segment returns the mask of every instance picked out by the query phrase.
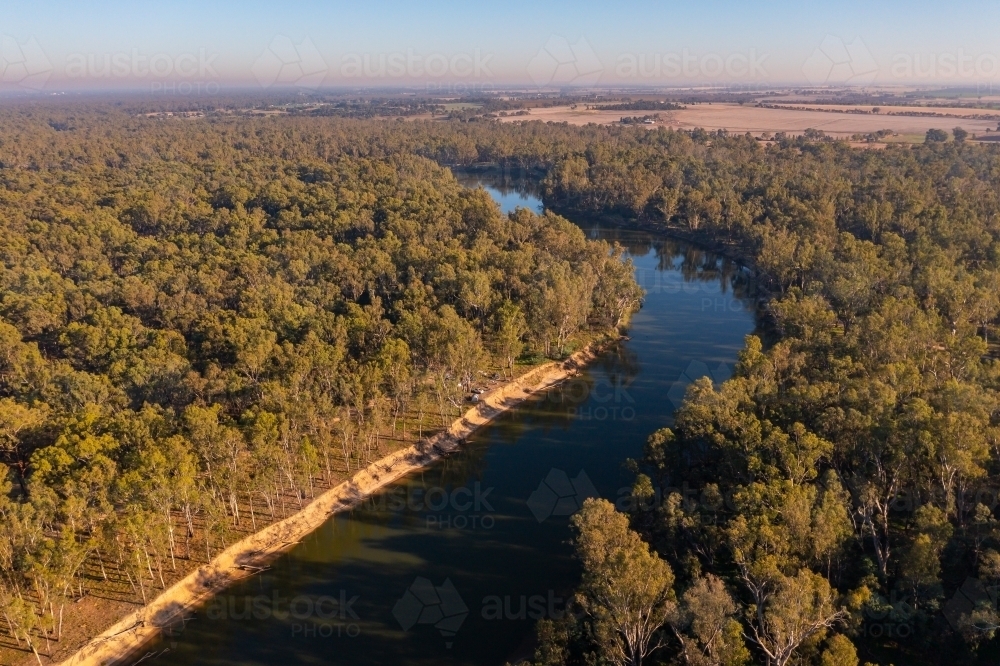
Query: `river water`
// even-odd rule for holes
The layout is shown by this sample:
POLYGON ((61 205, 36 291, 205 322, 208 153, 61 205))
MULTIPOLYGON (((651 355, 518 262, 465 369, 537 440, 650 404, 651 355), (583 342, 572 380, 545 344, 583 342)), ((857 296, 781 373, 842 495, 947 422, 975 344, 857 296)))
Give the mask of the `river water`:
MULTIPOLYGON (((351 511, 334 517, 264 572, 225 592, 184 625, 148 648, 156 664, 271 664, 500 665, 532 656, 536 619, 559 616, 580 575, 570 542, 569 516, 589 494, 620 501, 633 479, 622 462, 641 456, 646 436, 669 423, 688 382, 707 375, 720 382, 729 376, 745 336, 755 330, 755 306, 746 272, 736 265, 686 243, 588 222, 581 225, 589 237, 621 242, 635 262, 637 279, 647 292, 644 306, 633 318, 627 341, 604 355, 576 379, 510 411, 477 432, 459 452, 395 484, 351 511)), ((506 212, 519 205, 541 212, 543 203, 530 187, 508 188, 493 178, 466 176, 465 186, 484 186, 506 212)))

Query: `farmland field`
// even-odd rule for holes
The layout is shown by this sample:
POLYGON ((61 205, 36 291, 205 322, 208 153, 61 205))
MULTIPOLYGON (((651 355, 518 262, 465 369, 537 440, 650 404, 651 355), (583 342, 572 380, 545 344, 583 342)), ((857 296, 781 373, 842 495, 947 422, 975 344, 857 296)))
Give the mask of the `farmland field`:
MULTIPOLYGON (((762 108, 754 105, 724 104, 697 104, 678 111, 660 112, 656 125, 685 130, 700 128, 711 130, 725 129, 734 133, 750 132, 755 135, 780 132, 799 134, 810 128, 821 130, 834 137, 847 138, 854 134, 890 130, 902 136, 922 137, 929 128, 949 129, 959 124, 972 134, 984 134, 997 129, 998 120, 963 118, 959 117, 980 114, 995 115, 987 110, 934 108, 933 112, 951 117, 934 117, 852 113, 847 111, 858 107, 844 107, 843 113, 827 110, 835 107, 815 105, 815 110, 762 108)), ((568 123, 573 125, 600 124, 616 124, 624 115, 645 115, 640 111, 627 112, 586 109, 582 107, 558 106, 532 109, 529 116, 503 117, 502 122, 537 120, 568 123)), ((891 112, 916 111, 929 111, 922 107, 891 107, 891 112)))

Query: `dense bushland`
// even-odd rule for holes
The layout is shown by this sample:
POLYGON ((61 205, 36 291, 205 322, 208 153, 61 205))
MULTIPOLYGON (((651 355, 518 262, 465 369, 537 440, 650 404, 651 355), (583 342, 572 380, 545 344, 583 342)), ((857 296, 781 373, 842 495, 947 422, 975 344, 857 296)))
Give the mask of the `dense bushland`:
POLYGON ((256 492, 258 512, 307 490, 331 459, 343 466, 363 463, 396 417, 421 409, 444 418, 459 378, 466 387, 487 354, 507 370, 526 344, 534 353, 560 354, 576 329, 618 325, 637 300, 632 281, 612 248, 591 243, 554 215, 501 217, 482 193, 462 191, 439 165, 496 165, 513 178, 540 173, 548 208, 634 219, 727 245, 751 263, 769 292, 770 340, 748 339, 733 379, 720 386, 696 381, 673 423, 651 436, 631 495, 616 508, 593 501, 574 519, 584 569, 576 616, 540 626, 539 663, 815 664, 985 662, 995 656, 1000 555, 1000 446, 996 320, 1000 309, 1000 151, 961 140, 863 151, 815 137, 762 142, 746 136, 622 127, 282 118, 153 122, 102 109, 81 113, 31 106, 0 117, 3 235, 3 447, 11 484, 4 501, 5 585, 13 628, 50 620, 73 586, 80 558, 115 564, 123 576, 145 586, 182 546, 190 511, 216 548, 256 492))
POLYGON ((485 192, 465 190, 446 169, 404 147, 381 151, 379 126, 313 119, 303 127, 266 121, 156 121, 97 111, 64 117, 30 110, 6 112, 0 122, 0 608, 8 641, 33 651, 62 635, 64 606, 104 581, 128 586, 143 601, 189 561, 209 559, 235 537, 303 506, 318 491, 392 449, 451 422, 488 377, 511 375, 519 358, 561 357, 587 339, 622 325, 642 297, 620 249, 587 240, 578 228, 556 215, 520 211, 505 217, 485 192))

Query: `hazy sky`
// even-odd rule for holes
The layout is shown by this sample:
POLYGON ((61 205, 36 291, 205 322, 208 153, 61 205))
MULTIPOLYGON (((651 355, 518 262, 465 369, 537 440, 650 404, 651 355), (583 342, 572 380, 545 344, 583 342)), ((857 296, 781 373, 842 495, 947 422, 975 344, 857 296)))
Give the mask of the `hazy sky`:
POLYGON ((90 3, 39 0, 7 3, 0 17, 2 89, 32 89, 48 92, 77 88, 164 88, 183 84, 191 89, 222 86, 404 86, 461 90, 520 84, 543 87, 578 85, 633 85, 676 86, 715 84, 751 87, 774 83, 861 84, 957 83, 1000 87, 1000 2, 867 1, 863 2, 736 2, 712 0, 689 2, 469 2, 356 0, 352 2, 142 1, 90 3))

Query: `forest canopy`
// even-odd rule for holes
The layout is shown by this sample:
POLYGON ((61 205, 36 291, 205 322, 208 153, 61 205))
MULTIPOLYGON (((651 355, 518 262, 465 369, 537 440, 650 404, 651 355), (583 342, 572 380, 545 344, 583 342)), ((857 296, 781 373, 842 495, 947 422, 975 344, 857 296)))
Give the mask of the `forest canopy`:
POLYGON ((218 548, 256 496, 263 511, 308 492, 332 459, 348 469, 372 458, 383 432, 417 407, 445 418, 486 368, 509 373, 519 357, 563 355, 586 333, 621 326, 640 298, 620 249, 592 242, 554 212, 596 214, 722 245, 752 267, 768 298, 762 335, 748 337, 733 378, 719 386, 695 381, 672 424, 649 434, 645 458, 632 462, 634 489, 617 507, 594 500, 573 519, 582 576, 575 615, 539 626, 538 664, 815 664, 987 662, 1000 651, 995 590, 1000 583, 1000 377, 996 327, 1000 306, 1000 150, 966 140, 858 151, 845 142, 782 135, 769 142, 723 132, 527 123, 372 121, 296 117, 151 120, 116 110, 27 106, 0 113, 0 286, 0 444, 9 472, 0 503, 4 519, 0 566, 11 631, 25 640, 50 632, 55 605, 72 596, 82 562, 115 566, 138 587, 189 548, 183 536, 194 522, 206 535, 200 547, 218 548), (487 165, 514 177, 539 177, 548 213, 502 216, 484 192, 462 190, 444 167, 487 165))
POLYGON ((485 191, 462 188, 447 169, 409 149, 380 150, 377 131, 366 137, 344 121, 312 120, 301 128, 267 121, 176 124, 98 112, 57 119, 33 112, 5 114, 0 133, 0 606, 10 639, 35 651, 40 639, 61 636, 64 604, 85 594, 89 575, 122 580, 145 602, 148 588, 161 589, 180 560, 209 559, 240 532, 285 515, 327 485, 389 452, 393 446, 449 424, 487 379, 511 376, 518 362, 560 357, 625 322, 642 297, 620 248, 586 239, 580 229, 551 212, 541 215, 522 209, 505 216, 485 191))

